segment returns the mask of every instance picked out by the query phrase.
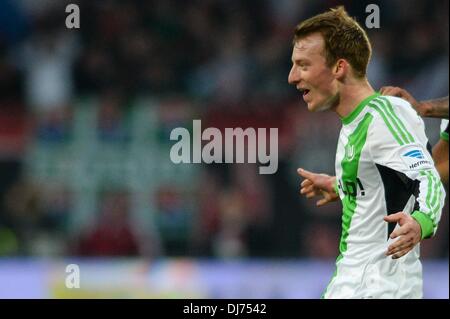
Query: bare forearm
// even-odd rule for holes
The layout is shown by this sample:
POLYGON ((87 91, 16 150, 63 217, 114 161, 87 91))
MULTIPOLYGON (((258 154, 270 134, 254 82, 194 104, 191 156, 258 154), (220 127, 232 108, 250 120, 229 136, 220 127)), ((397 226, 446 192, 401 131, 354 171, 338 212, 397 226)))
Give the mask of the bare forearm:
POLYGON ((420 115, 425 117, 444 118, 448 119, 449 117, 449 97, 447 96, 442 98, 424 101, 420 101, 420 115))
POLYGON ((438 142, 433 148, 432 154, 435 165, 440 175, 441 179, 444 184, 448 184, 449 166, 448 167, 449 159, 449 146, 448 142, 441 139, 438 142))
POLYGON ((440 176, 441 180, 444 185, 448 185, 449 179, 449 160, 436 164, 436 168, 440 176))

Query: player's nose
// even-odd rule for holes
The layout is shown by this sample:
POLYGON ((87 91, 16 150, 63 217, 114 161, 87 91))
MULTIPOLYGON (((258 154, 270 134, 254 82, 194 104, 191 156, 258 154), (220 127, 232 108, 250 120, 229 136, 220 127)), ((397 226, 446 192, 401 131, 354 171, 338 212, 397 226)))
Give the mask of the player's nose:
POLYGON ((288 83, 292 85, 293 85, 297 84, 300 80, 300 76, 298 71, 296 70, 295 66, 293 66, 290 71, 288 77, 288 83))

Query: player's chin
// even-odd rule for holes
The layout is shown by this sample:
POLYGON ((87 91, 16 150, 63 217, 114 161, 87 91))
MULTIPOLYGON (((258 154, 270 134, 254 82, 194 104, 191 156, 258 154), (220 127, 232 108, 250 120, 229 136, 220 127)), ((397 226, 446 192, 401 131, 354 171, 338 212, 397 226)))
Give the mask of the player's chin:
POLYGON ((308 110, 312 112, 320 112, 327 111, 331 108, 330 107, 331 104, 321 100, 322 101, 316 101, 308 103, 308 110))
POLYGON ((307 107, 310 112, 316 112, 320 111, 320 109, 319 105, 316 104, 318 103, 309 102, 308 104, 307 102, 307 107))
POLYGON ((316 112, 317 110, 313 104, 309 103, 307 103, 307 107, 310 112, 316 112))

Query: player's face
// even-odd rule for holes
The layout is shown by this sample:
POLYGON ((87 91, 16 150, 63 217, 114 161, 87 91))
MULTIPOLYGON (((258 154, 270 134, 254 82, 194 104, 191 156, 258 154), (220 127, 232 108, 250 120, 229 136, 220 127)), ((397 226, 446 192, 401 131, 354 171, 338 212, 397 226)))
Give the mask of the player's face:
POLYGON ((288 81, 290 84, 294 85, 302 92, 304 100, 307 104, 309 111, 320 111, 327 110, 331 108, 338 95, 338 91, 337 82, 331 68, 326 65, 326 59, 324 53, 324 41, 321 33, 314 33, 297 41, 293 47, 292 58, 292 67, 289 74, 288 81))

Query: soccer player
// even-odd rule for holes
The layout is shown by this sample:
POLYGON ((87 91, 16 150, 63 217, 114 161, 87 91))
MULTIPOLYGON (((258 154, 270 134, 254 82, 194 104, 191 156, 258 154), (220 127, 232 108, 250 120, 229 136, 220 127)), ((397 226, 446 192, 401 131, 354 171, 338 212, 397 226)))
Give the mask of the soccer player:
POLYGON ((422 269, 419 257, 419 242, 435 234, 444 202, 445 192, 426 146, 428 141, 425 134, 423 121, 404 99, 382 96, 374 91, 365 75, 371 52, 371 46, 365 31, 348 15, 342 6, 301 22, 296 28, 293 42, 292 63, 288 81, 301 91, 309 111, 333 111, 340 117, 342 124, 336 155, 336 177, 320 174, 315 174, 299 169, 299 174, 304 177, 301 192, 309 197, 322 193, 324 197, 318 204, 322 205, 339 196, 343 204, 342 233, 339 245, 340 253, 336 261, 336 271, 323 295, 324 298, 422 298, 422 269), (396 226, 394 231, 389 225, 396 226))
POLYGON ((409 92, 399 87, 385 86, 380 89, 380 93, 384 95, 390 95, 399 97, 407 100, 420 116, 425 117, 429 117, 442 118, 441 125, 441 137, 437 144, 433 148, 432 153, 436 168, 439 173, 443 183, 448 184, 449 168, 449 156, 448 133, 449 102, 449 96, 431 100, 418 102, 409 92))

